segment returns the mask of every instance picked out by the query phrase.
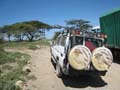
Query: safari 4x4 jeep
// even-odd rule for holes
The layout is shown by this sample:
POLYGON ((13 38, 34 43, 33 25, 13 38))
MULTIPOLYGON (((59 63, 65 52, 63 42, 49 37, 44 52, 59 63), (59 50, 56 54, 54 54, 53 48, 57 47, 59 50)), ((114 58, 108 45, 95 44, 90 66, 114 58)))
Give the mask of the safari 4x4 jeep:
POLYGON ((51 60, 55 63, 56 69, 56 73, 58 77, 60 77, 64 74, 65 75, 77 75, 86 74, 91 75, 95 74, 100 75, 105 75, 105 74, 110 66, 111 66, 113 59, 113 57, 111 51, 105 47, 104 46, 104 37, 100 37, 102 36, 99 34, 98 35, 94 33, 85 33, 81 32, 78 30, 64 30, 57 38, 55 42, 51 45, 50 49, 51 55, 51 60))

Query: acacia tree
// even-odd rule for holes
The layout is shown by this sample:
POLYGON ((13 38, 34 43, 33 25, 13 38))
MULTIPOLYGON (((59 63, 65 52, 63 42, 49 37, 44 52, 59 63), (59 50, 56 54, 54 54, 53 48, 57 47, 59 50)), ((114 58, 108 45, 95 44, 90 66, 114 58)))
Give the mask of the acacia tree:
POLYGON ((26 36, 29 41, 34 41, 32 40, 37 39, 41 37, 41 34, 42 36, 44 32, 45 34, 45 30, 50 30, 48 29, 53 28, 51 26, 45 23, 37 21, 28 21, 28 22, 14 23, 16 24, 9 25, 2 27, 3 30, 7 30, 7 32, 6 33, 9 39, 10 42, 10 37, 13 36, 19 41, 22 41, 25 36, 26 36))
POLYGON ((1 27, 1 31, 2 30, 6 31, 6 34, 10 43, 11 40, 11 36, 13 35, 12 29, 13 27, 9 25, 5 25, 4 27, 1 27))
POLYGON ((1 26, 0 29, 0 43, 3 42, 3 34, 1 26))
POLYGON ((91 22, 81 19, 76 19, 72 20, 66 21, 67 27, 65 28, 70 29, 77 29, 82 31, 86 31, 92 28, 92 25, 88 24, 91 22))
POLYGON ((25 33, 27 37, 29 40, 30 41, 34 40, 32 39, 37 39, 38 38, 39 39, 41 35, 44 35, 45 34, 45 30, 48 30, 52 28, 51 26, 42 22, 36 21, 32 21, 28 22, 24 22, 25 25, 26 23, 26 28, 25 26, 26 30, 25 28, 25 33))
POLYGON ((23 41, 23 39, 25 35, 24 33, 25 33, 24 27, 25 27, 23 23, 18 23, 11 25, 14 27, 12 28, 13 36, 19 41, 23 41))
POLYGON ((27 37, 29 41, 33 41, 33 40, 35 36, 36 38, 35 33, 37 33, 37 29, 33 26, 29 24, 23 24, 25 25, 24 28, 25 31, 24 32, 25 36, 27 37))

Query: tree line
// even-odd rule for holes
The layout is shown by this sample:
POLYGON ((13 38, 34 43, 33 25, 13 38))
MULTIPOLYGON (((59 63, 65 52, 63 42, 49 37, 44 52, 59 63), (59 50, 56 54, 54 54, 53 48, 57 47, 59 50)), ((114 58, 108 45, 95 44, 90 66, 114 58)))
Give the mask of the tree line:
MULTIPOLYGON (((6 25, 2 27, 0 27, 0 32, 1 32, 0 36, 3 33, 5 33, 9 41, 11 41, 11 37, 13 37, 18 41, 23 41, 24 39, 25 38, 30 41, 41 39, 41 37, 44 37, 45 33, 45 31, 47 31, 51 29, 67 29, 71 30, 78 29, 76 30, 86 31, 92 28, 92 26, 89 21, 88 21, 81 19, 73 19, 71 20, 65 21, 66 25, 67 26, 54 25, 50 25, 46 23, 40 22, 42 21, 37 21, 37 20, 21 22, 9 25, 6 25)), ((54 36, 53 37, 54 40, 60 33, 61 32, 56 32, 54 36)))
POLYGON ((0 27, 0 29, 1 33, 5 33, 9 40, 10 41, 11 41, 11 37, 13 37, 18 41, 23 41, 23 40, 25 36, 27 40, 32 41, 36 39, 36 40, 41 38, 41 36, 44 36, 45 32, 45 30, 48 30, 53 27, 48 24, 38 21, 27 21, 25 22, 16 23, 11 25, 6 25, 2 27, 0 27))

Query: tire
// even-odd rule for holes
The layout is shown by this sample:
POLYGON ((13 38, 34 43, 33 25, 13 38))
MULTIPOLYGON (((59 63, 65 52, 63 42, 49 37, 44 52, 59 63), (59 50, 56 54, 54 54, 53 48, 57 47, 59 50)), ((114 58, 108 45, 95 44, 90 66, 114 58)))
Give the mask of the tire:
POLYGON ((62 77, 63 74, 61 68, 59 64, 57 62, 56 67, 56 74, 59 78, 62 77))
POLYGON ((50 59, 51 63, 54 63, 52 57, 52 55, 50 59))

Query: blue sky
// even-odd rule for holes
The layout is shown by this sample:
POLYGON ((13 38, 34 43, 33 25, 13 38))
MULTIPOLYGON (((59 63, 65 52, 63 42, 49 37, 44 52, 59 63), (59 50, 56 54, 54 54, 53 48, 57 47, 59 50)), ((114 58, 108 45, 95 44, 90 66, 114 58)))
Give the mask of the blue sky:
MULTIPOLYGON (((1 10, 0 17, 0 26, 6 25, 8 24, 12 24, 18 22, 34 20, 37 20, 42 21, 51 25, 57 25, 55 24, 61 25, 65 25, 65 20, 76 19, 82 19, 89 20, 93 26, 98 26, 99 24, 99 17, 105 13, 114 9, 119 8, 120 8, 120 0, 0 0, 0 12, 1 10)), ((46 33, 47 38, 51 38, 56 30, 52 30, 46 33)))

